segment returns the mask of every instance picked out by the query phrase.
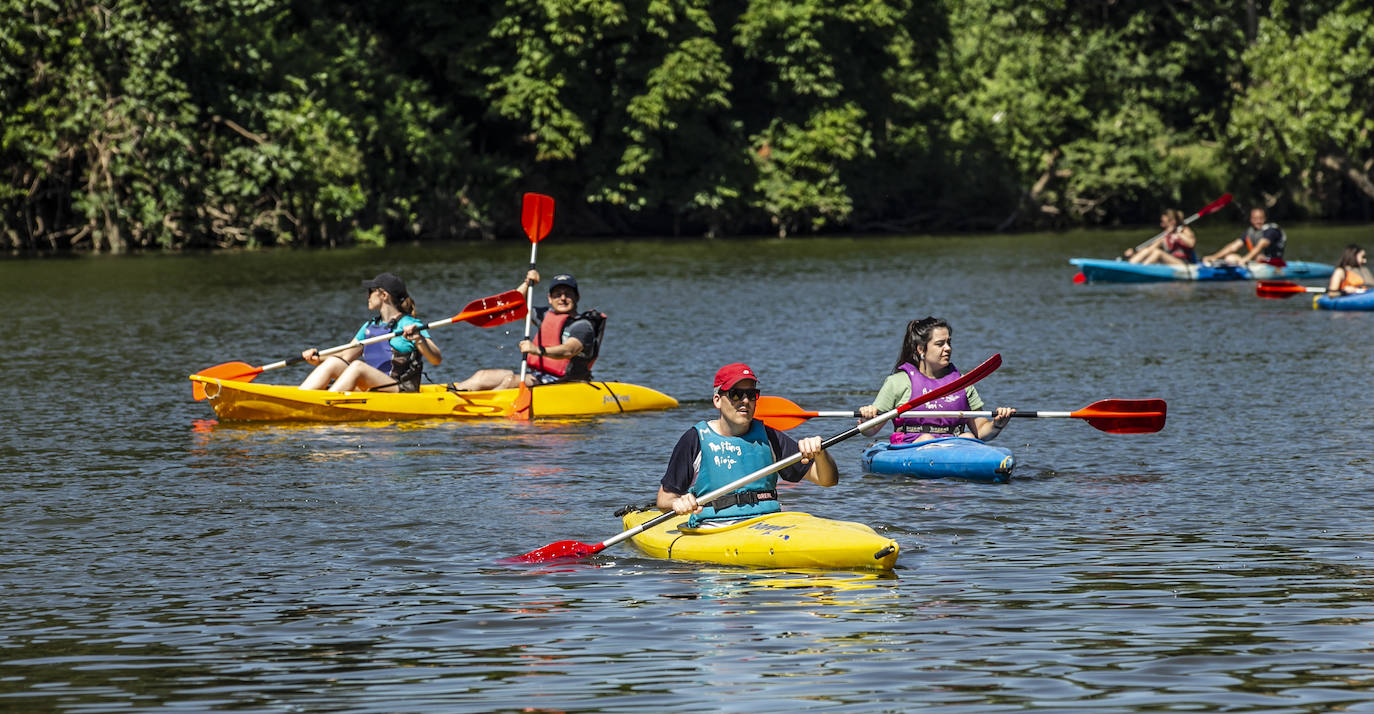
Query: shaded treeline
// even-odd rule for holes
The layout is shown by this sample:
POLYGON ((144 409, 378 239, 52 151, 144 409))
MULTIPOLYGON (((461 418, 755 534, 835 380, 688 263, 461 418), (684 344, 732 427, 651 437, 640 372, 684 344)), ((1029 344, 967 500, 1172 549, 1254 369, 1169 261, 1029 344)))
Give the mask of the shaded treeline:
POLYGON ((704 234, 1022 229, 1151 221, 1165 205, 1194 209, 1226 190, 1281 217, 1371 219, 1374 155, 1374 12, 1366 1, 952 0, 498 0, 494 2, 305 0, 0 0, 0 246, 23 250, 175 248, 513 236, 521 191, 544 191, 559 199, 559 231, 594 234, 704 234))

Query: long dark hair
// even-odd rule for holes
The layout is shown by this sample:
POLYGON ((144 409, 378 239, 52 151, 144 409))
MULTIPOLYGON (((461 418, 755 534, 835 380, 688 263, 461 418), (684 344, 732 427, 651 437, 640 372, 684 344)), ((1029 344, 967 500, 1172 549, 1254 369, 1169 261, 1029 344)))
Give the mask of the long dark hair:
POLYGON ((1360 266, 1358 259, 1358 254, 1363 250, 1358 244, 1348 244, 1343 252, 1337 267, 1344 268, 1353 268, 1358 269, 1360 266))
POLYGON ((899 372, 902 364, 907 363, 919 365, 919 353, 918 348, 923 348, 930 340, 935 329, 942 328, 947 329, 952 338, 952 329, 944 319, 929 316, 925 318, 910 321, 907 326, 900 353, 892 372, 899 372))

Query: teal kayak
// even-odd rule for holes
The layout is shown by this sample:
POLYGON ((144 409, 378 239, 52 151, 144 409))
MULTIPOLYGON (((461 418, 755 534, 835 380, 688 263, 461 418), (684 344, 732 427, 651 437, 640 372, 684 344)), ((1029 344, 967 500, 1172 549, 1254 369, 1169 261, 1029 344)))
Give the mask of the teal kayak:
POLYGON ((1243 265, 1219 264, 1215 265, 1193 264, 1182 266, 1175 266, 1156 264, 1147 265, 1133 264, 1123 260, 1107 260, 1083 258, 1072 258, 1069 262, 1078 267, 1088 282, 1124 282, 1128 283, 1182 281, 1221 281, 1295 279, 1320 279, 1329 277, 1334 270, 1334 265, 1303 261, 1292 261, 1281 267, 1265 263, 1250 263, 1243 265))
POLYGON ((865 472, 874 474, 903 475, 925 478, 956 478, 987 482, 1004 483, 1009 480, 1015 461, 1010 449, 990 445, 980 440, 960 437, 944 437, 912 444, 876 443, 865 450, 860 458, 865 472))

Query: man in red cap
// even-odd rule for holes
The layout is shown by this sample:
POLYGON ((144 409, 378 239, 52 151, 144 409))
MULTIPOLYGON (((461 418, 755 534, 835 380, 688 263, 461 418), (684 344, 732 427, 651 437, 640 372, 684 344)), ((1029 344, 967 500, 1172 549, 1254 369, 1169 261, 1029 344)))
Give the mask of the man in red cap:
POLYGON ((714 377, 713 404, 719 411, 718 418, 698 422, 680 438, 671 455, 657 498, 657 507, 661 510, 691 515, 687 524, 691 528, 725 523, 781 510, 777 500, 777 478, 792 482, 808 480, 827 488, 839 482, 838 470, 832 457, 821 448, 822 440, 819 436, 805 438, 799 442, 753 418, 760 392, 756 373, 744 363, 731 363, 719 369, 714 377), (698 503, 698 497, 791 456, 800 452, 803 458, 799 463, 762 477, 709 503, 698 503))

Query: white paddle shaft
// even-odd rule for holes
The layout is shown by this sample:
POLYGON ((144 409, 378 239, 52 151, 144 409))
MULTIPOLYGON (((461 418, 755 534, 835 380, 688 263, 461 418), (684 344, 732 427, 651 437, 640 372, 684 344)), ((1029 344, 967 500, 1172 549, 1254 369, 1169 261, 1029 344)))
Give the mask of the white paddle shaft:
MULTIPOLYGON (((532 321, 532 310, 528 310, 525 321, 524 332, 524 338, 527 342, 530 338, 532 321)), ((527 369, 527 361, 522 353, 520 356, 520 365, 519 384, 524 385, 527 369)), ((531 245, 531 251, 529 269, 534 271, 536 264, 536 258, 538 242, 534 241, 531 245)), ((526 293, 525 298, 528 305, 533 289, 533 285, 526 283, 526 293)))

